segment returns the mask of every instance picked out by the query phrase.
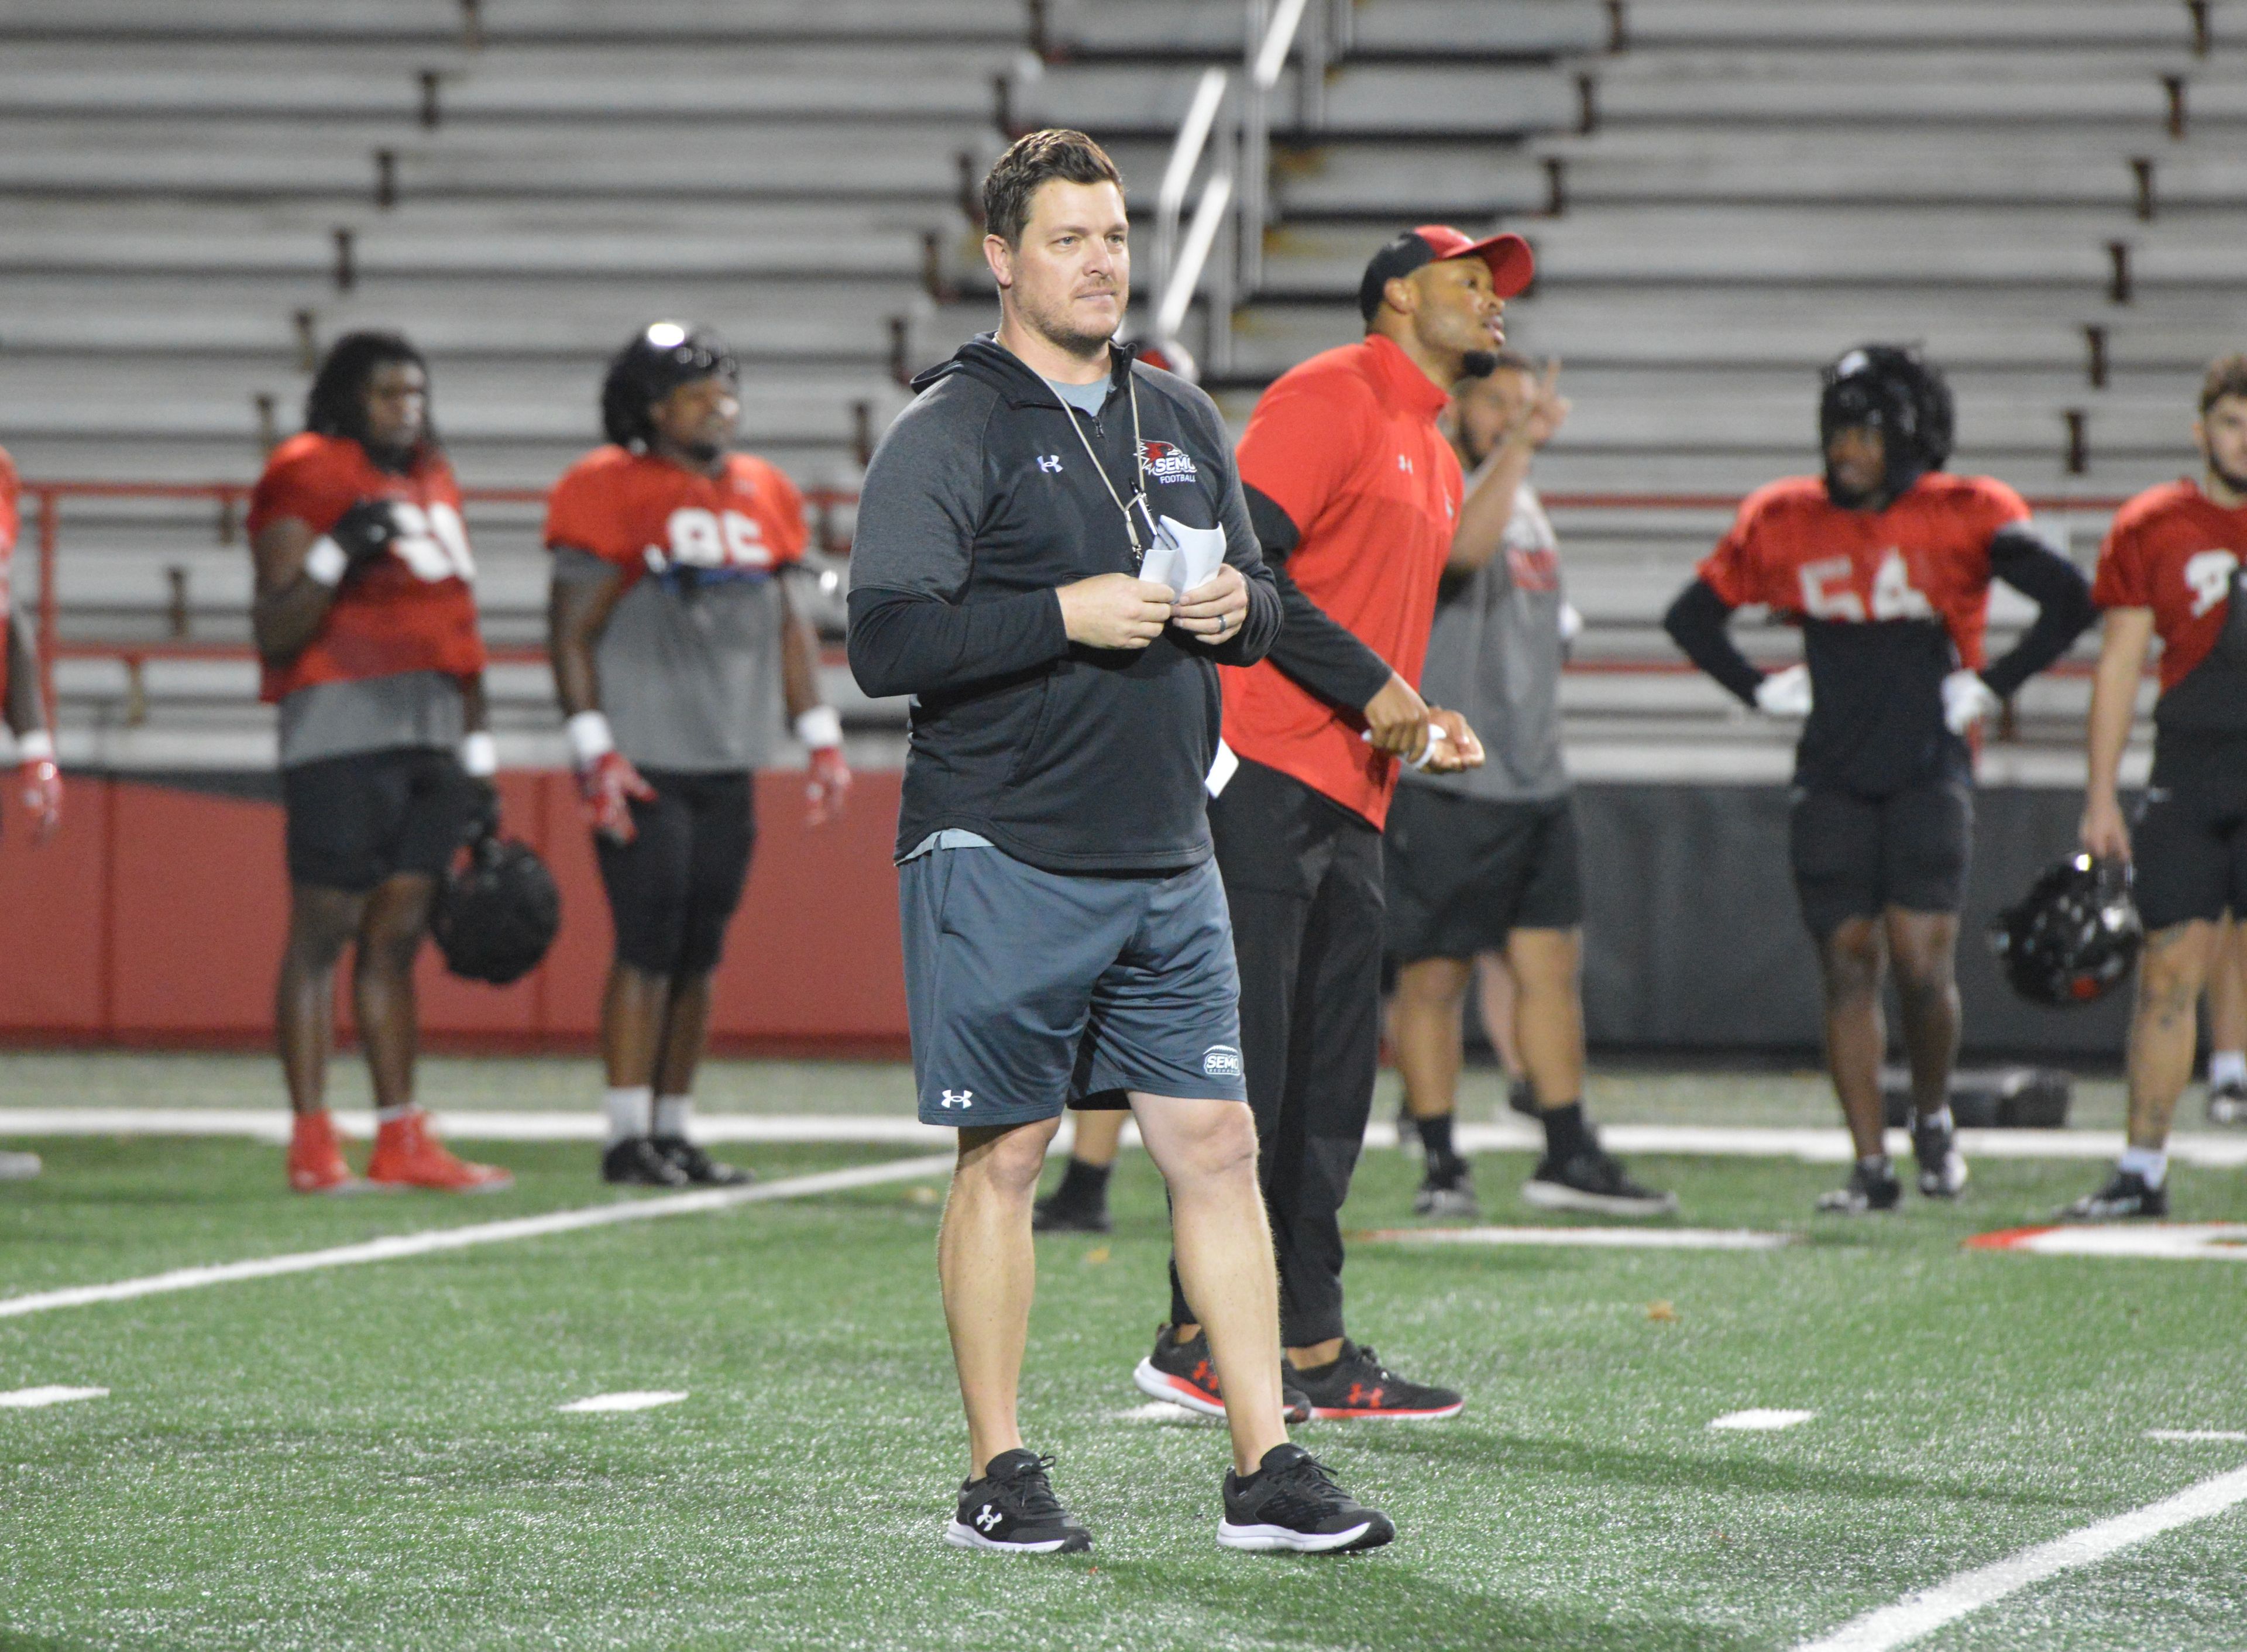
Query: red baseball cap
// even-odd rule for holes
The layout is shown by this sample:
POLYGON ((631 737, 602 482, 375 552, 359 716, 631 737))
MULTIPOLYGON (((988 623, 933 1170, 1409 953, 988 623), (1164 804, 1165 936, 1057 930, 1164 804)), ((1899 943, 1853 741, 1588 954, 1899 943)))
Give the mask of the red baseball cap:
POLYGON ((1471 256, 1479 256, 1490 270, 1494 289, 1500 298, 1513 298, 1528 287, 1534 274, 1533 256, 1527 242, 1515 234, 1502 233, 1478 241, 1447 225, 1424 225, 1400 234, 1380 249, 1369 263, 1360 283, 1359 304, 1363 317, 1369 322, 1378 311, 1386 281, 1409 274, 1430 263, 1471 256))

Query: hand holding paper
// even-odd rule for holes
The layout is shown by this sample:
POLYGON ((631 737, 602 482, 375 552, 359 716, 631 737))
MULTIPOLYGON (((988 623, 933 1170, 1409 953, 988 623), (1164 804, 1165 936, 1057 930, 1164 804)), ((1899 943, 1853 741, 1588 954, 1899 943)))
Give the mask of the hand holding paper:
POLYGON ((1205 643, 1217 644, 1232 636, 1240 625, 1248 607, 1246 582, 1238 570, 1224 561, 1225 537, 1221 529, 1192 528, 1166 515, 1158 519, 1159 538, 1143 563, 1141 578, 1168 583, 1180 596, 1171 618, 1174 625, 1205 643))

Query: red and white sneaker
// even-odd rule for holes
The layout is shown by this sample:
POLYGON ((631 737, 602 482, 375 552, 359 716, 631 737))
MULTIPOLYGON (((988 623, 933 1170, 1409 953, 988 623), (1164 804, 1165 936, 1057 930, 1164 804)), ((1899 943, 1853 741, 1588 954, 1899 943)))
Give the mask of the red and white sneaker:
POLYGON ((368 1180, 378 1184, 458 1192, 491 1192, 505 1191, 513 1185, 512 1173, 503 1169, 462 1161, 445 1148, 430 1131, 427 1114, 415 1108, 399 1118, 379 1123, 367 1172, 368 1180))
POLYGON ((364 1190, 368 1184, 352 1175, 340 1151, 340 1140, 329 1111, 324 1110, 295 1115, 285 1167, 290 1190, 301 1193, 340 1193, 364 1190))
POLYGON ((1289 1377, 1308 1396, 1313 1416, 1321 1420, 1438 1420, 1456 1416, 1463 1408, 1463 1398, 1458 1392, 1401 1378, 1383 1365, 1373 1350, 1344 1339, 1340 1355, 1333 1363, 1322 1368, 1290 1369, 1289 1377))

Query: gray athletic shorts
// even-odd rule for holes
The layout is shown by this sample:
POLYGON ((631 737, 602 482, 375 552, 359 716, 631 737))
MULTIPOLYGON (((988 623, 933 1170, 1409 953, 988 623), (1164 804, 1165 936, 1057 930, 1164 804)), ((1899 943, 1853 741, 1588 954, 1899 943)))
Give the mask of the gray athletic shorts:
POLYGON ((1114 1092, 1246 1101, 1240 1041, 1237 973, 1226 899, 1213 862, 1169 876, 1075 877, 1041 870, 988 846, 923 853, 898 867, 903 949, 919 1119, 940 1126, 1009 1126, 1055 1117, 1071 1102, 1111 1106, 1114 1092))

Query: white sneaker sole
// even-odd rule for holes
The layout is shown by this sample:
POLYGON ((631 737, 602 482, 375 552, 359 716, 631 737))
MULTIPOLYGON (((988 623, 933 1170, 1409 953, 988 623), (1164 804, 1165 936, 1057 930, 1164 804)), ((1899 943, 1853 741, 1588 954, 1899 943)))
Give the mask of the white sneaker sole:
POLYGON ((1921 1171, 1916 1183, 1923 1197, 1939 1198, 1955 1198, 1962 1193, 1970 1179, 1969 1169, 1964 1158, 1954 1153, 1937 1176, 1921 1171))
MULTIPOLYGON (((955 1518, 948 1523, 943 1538, 946 1543, 957 1547, 985 1553, 1006 1554, 1039 1554, 1060 1552, 1070 1539, 1065 1538, 1032 1542, 996 1542, 955 1518)), ((1089 1545, 1078 1552, 1089 1552, 1089 1545)))
POLYGON ((1650 1199, 1633 1199, 1587 1192, 1554 1183, 1533 1179, 1522 1184, 1521 1196, 1525 1202, 1538 1208, 1640 1219, 1675 1213, 1679 1206, 1675 1194, 1665 1193, 1650 1199))
POLYGON ((1133 1372, 1134 1383, 1144 1393, 1154 1398, 1173 1403, 1203 1416, 1222 1418, 1226 1415, 1222 1404, 1211 1403, 1197 1390, 1161 1371, 1152 1364, 1151 1358, 1143 1358, 1133 1372))
POLYGON ((1219 1546, 1242 1552, 1329 1553, 1356 1547, 1374 1528, 1369 1521, 1334 1533, 1307 1533, 1282 1526, 1264 1524, 1236 1525, 1227 1519, 1220 1521, 1217 1539, 1219 1546))

